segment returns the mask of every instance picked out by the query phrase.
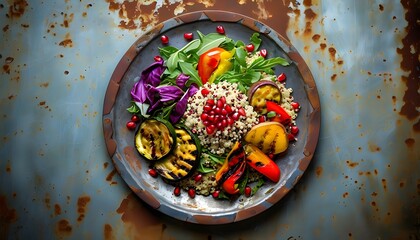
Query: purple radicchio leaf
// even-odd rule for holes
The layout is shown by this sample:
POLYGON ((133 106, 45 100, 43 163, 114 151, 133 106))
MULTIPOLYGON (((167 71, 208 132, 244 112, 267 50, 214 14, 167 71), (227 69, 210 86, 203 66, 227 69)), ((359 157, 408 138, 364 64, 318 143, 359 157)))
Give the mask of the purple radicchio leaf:
POLYGON ((184 114, 186 110, 189 97, 193 96, 198 90, 198 88, 195 84, 191 84, 187 91, 185 93, 177 103, 172 111, 170 115, 170 119, 172 123, 176 123, 181 119, 184 114))
POLYGON ((190 78, 189 76, 182 73, 181 74, 180 73, 176 79, 176 85, 181 88, 184 88, 186 83, 189 79, 190 78))
POLYGON ((161 81, 160 78, 165 69, 163 65, 163 59, 162 61, 158 61, 153 63, 141 73, 140 79, 135 83, 131 91, 131 94, 132 98, 135 102, 139 102, 142 103, 146 102, 147 98, 148 85, 155 87, 159 85, 161 81))
POLYGON ((150 112, 161 106, 162 106, 163 103, 171 101, 175 101, 179 99, 184 93, 179 87, 166 85, 167 86, 160 86, 155 88, 153 87, 148 91, 148 95, 153 93, 154 97, 152 97, 159 100, 152 102, 151 101, 152 105, 149 109, 148 112, 150 112))

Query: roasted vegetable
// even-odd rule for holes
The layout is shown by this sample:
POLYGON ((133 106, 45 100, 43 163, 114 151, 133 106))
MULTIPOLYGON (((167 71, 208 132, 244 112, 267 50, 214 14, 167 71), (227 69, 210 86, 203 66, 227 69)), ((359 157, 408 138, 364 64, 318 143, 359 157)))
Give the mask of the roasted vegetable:
POLYGON ((186 177, 193 172, 196 167, 199 163, 199 161, 201 154, 201 147, 199 141, 186 127, 182 126, 177 126, 175 130, 176 134, 176 141, 177 143, 175 149, 167 156, 161 160, 155 163, 154 167, 157 171, 162 177, 172 181, 177 181, 182 179, 186 177))
POLYGON ((266 102, 267 101, 272 101, 278 103, 280 103, 282 98, 280 89, 279 88, 273 81, 267 80, 262 80, 253 84, 248 91, 248 99, 249 101, 251 106, 253 106, 254 110, 259 113, 263 114, 267 113, 266 102))
POLYGON ((221 53, 227 51, 222 48, 217 47, 211 49, 204 53, 200 55, 199 61, 197 66, 198 74, 201 79, 201 81, 203 84, 207 83, 210 77, 213 72, 218 66, 220 61, 220 57, 221 53))
POLYGON ((135 145, 138 152, 148 160, 158 160, 164 157, 172 151, 176 143, 176 137, 175 132, 171 124, 167 121, 162 119, 156 118, 152 118, 146 120, 141 123, 136 133, 135 138, 135 145))
POLYGON ((272 118, 270 118, 270 121, 273 121, 281 123, 281 124, 286 125, 290 124, 291 120, 291 116, 278 104, 276 102, 270 101, 266 101, 266 108, 268 112, 275 112, 276 115, 272 118))
POLYGON ((243 148, 242 149, 242 145, 238 140, 232 148, 225 160, 221 168, 217 172, 215 177, 217 182, 219 182, 224 174, 227 172, 228 172, 229 168, 236 164, 240 161, 244 159, 245 154, 243 148))
POLYGON ((269 179, 274 182, 278 182, 280 178, 281 172, 279 168, 276 163, 257 147, 251 144, 248 144, 244 146, 244 150, 246 155, 246 160, 247 164, 269 179))
POLYGON ((241 178, 245 171, 246 167, 246 161, 242 160, 239 162, 232 168, 233 172, 233 173, 228 176, 223 182, 222 187, 225 192, 229 194, 235 194, 239 192, 238 183, 239 179, 241 178))
POLYGON ((281 124, 277 122, 264 122, 258 124, 251 128, 245 136, 245 141, 254 145, 261 149, 264 153, 269 154, 278 154, 284 152, 288 147, 289 142, 288 140, 287 133, 285 127, 281 124))

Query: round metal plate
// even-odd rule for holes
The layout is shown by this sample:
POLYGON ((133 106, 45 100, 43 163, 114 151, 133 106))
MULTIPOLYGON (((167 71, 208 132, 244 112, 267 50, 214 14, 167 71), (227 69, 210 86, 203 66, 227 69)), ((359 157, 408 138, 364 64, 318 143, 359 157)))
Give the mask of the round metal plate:
MULTIPOLYGON (((222 224, 240 221, 256 215, 268 209, 284 197, 297 182, 305 171, 313 156, 318 140, 320 124, 320 106, 317 89, 313 78, 305 62, 296 50, 286 39, 264 24, 248 17, 230 12, 216 11, 201 11, 178 16, 160 24, 139 38, 129 49, 118 64, 110 80, 105 97, 103 111, 103 121, 104 135, 108 152, 112 159, 117 170, 129 187, 145 202, 159 211, 180 220, 200 224, 222 224), (134 145, 134 132, 127 129, 125 125, 131 115, 126 110, 130 105, 131 98, 130 93, 135 77, 140 75, 141 71, 153 62, 153 57, 159 54, 158 48, 163 46, 159 38, 163 34, 169 36, 171 46, 180 47, 186 44, 183 33, 200 31, 205 34, 216 31, 217 25, 223 25, 227 36, 235 40, 241 40, 247 43, 254 32, 259 32, 263 41, 262 47, 267 49, 270 57, 279 56, 288 59, 292 64, 281 69, 288 76, 286 86, 294 89, 293 95, 296 101, 302 105, 297 122, 300 129, 297 142, 290 145, 286 154, 276 161, 281 169, 282 175, 278 184, 267 183, 251 198, 240 198, 235 201, 216 200, 211 197, 197 196, 192 199, 186 194, 177 197, 173 195, 173 187, 165 183, 159 178, 152 178, 148 173, 148 163, 136 151, 134 145)), ((281 68, 276 68, 276 73, 279 73, 281 68)))

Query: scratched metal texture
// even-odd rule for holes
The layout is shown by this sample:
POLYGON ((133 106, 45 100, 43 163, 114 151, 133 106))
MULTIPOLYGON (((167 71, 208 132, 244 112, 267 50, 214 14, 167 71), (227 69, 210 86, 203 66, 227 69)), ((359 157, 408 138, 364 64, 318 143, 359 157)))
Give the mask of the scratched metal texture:
POLYGON ((319 0, 290 1, 260 0, 239 0, 235 1, 209 0, 192 1, 188 0, 128 1, 116 0, 80 1, 0 0, 0 24, 1 28, 0 51, 0 215, 0 239, 277 239, 420 239, 420 125, 419 2, 415 0, 349 1, 319 0), (104 96, 111 74, 128 47, 146 31, 158 23, 180 14, 193 11, 219 9, 236 12, 259 20, 276 30, 290 41, 302 55, 312 72, 318 88, 322 110, 321 130, 316 154, 300 181, 280 202, 265 212, 247 220, 232 224, 216 226, 203 226, 181 222, 151 209, 138 199, 116 172, 106 150, 102 128, 102 109, 104 96))

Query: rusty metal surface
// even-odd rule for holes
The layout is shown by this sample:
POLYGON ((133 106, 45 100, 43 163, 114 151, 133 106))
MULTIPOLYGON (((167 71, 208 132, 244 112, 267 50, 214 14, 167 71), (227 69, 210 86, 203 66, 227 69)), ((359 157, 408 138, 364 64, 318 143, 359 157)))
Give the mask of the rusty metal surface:
POLYGON ((414 0, 388 1, 359 1, 305 0, 301 1, 247 0, 228 1, 212 0, 125 1, 121 0, 86 1, 50 1, 0 0, 0 60, 2 67, 0 76, 0 239, 49 239, 53 238, 94 239, 261 239, 420 239, 420 161, 419 24, 419 2, 414 0), (250 219, 237 223, 218 226, 205 226, 184 223, 153 210, 137 198, 121 179, 108 156, 102 129, 102 110, 105 91, 113 70, 125 52, 143 33, 159 23, 182 13, 213 9, 221 9, 236 12, 257 19, 286 37, 296 48, 310 68, 318 88, 322 109, 320 138, 315 156, 302 178, 289 194, 269 210, 250 219))

